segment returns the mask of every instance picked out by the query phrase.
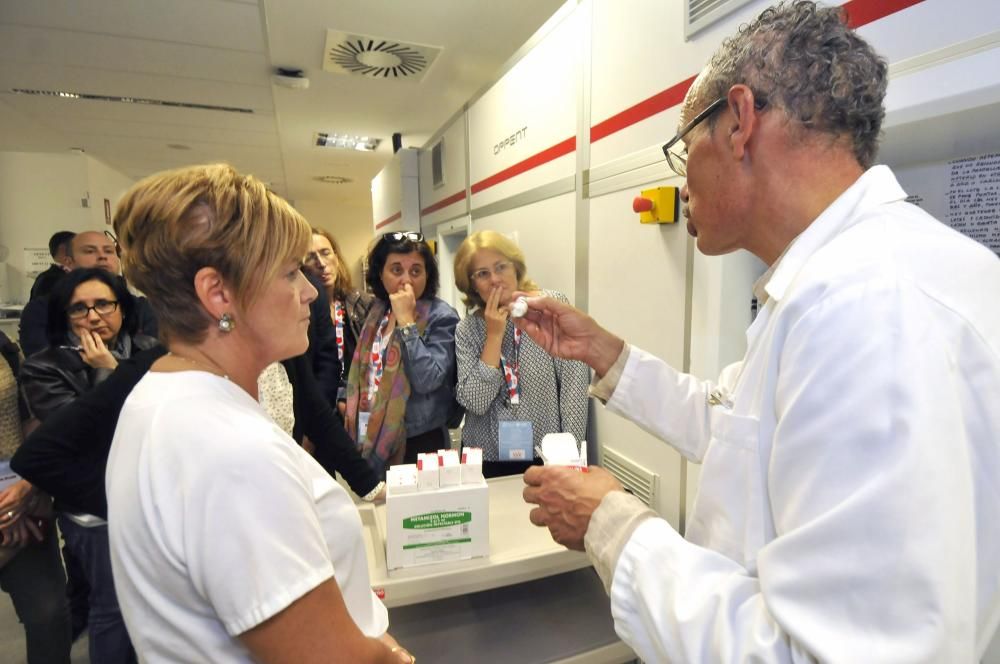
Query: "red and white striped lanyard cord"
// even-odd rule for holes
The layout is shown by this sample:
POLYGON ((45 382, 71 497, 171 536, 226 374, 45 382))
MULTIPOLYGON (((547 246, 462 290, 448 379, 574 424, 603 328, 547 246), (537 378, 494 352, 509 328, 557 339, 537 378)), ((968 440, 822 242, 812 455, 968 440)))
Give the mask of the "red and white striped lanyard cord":
POLYGON ((521 330, 514 326, 513 331, 514 360, 512 364, 507 362, 501 355, 501 362, 504 374, 509 402, 510 404, 515 405, 519 403, 519 353, 521 334, 521 330))
POLYGON ((370 362, 370 366, 367 377, 368 389, 368 403, 370 404, 374 402, 380 383, 384 368, 385 353, 391 341, 391 337, 385 340, 385 332, 388 326, 390 316, 391 312, 387 312, 380 323, 372 343, 370 362))
POLYGON ((334 319, 336 335, 336 340, 338 352, 338 358, 343 366, 345 347, 344 348, 345 317, 345 309, 343 304, 339 299, 334 302, 334 319))

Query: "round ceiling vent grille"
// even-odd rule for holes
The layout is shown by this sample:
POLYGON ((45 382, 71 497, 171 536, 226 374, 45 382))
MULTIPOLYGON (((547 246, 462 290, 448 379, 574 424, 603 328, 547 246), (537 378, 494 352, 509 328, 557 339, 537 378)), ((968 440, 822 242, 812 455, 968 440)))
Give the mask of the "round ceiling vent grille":
POLYGON ((325 175, 321 176, 314 176, 313 180, 328 184, 347 184, 352 182, 351 179, 346 177, 333 175, 325 175))
POLYGON ((328 30, 324 53, 323 69, 330 72, 363 76, 380 79, 396 79, 419 80, 424 76, 440 51, 439 47, 401 42, 393 39, 328 30))
POLYGON ((333 47, 329 53, 331 60, 350 72, 375 78, 404 77, 418 74, 426 68, 427 62, 423 55, 414 49, 394 42, 381 41, 377 43, 373 40, 364 41, 357 40, 344 42, 333 47))

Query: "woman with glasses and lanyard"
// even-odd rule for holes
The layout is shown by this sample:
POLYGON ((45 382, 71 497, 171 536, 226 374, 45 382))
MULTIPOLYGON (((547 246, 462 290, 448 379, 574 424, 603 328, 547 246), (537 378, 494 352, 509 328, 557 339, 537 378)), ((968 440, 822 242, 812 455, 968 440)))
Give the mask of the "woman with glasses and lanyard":
POLYGON ((483 473, 488 477, 518 474, 539 461, 534 450, 546 433, 571 432, 579 442, 587 437, 589 368, 581 362, 553 358, 512 325, 509 310, 515 292, 527 292, 569 302, 563 293, 540 289, 527 275, 524 255, 517 245, 500 233, 487 230, 475 233, 464 240, 455 256, 456 285, 465 295, 466 304, 475 310, 459 324, 456 333, 456 350, 458 366, 457 400, 467 409, 462 435, 463 446, 483 447, 483 473))
MULTIPOLYGON (((33 416, 42 421, 61 407, 88 391, 112 373, 120 360, 129 358, 132 354, 156 345, 156 339, 136 334, 135 302, 121 278, 99 268, 73 270, 58 283, 49 298, 47 328, 49 347, 28 359, 21 369, 21 383, 28 407, 33 416)), ((89 587, 89 638, 90 660, 96 662, 135 662, 136 658, 116 599, 109 552, 107 522, 97 516, 82 512, 73 505, 56 502, 59 525, 70 552, 80 561, 89 587)))
POLYGON ((446 424, 454 401, 455 349, 455 329, 460 317, 454 309, 436 296, 439 285, 439 272, 432 252, 419 232, 390 232, 381 236, 369 253, 367 282, 375 296, 355 351, 347 384, 346 428, 376 472, 383 476, 387 467, 397 463, 415 463, 417 454, 450 447, 446 424))

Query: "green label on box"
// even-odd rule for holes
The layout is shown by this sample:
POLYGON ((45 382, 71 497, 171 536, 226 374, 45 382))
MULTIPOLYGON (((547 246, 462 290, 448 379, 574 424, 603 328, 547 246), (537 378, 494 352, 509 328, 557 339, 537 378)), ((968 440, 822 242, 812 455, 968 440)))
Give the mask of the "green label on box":
POLYGON ((403 519, 402 526, 405 529, 417 530, 426 529, 449 527, 471 522, 472 518, 471 512, 463 511, 457 512, 435 512, 418 515, 403 519))

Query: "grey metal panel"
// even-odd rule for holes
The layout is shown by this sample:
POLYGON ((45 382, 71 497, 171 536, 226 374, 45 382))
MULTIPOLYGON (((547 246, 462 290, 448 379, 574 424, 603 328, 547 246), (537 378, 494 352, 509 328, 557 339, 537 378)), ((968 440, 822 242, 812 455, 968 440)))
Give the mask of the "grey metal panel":
POLYGON ((660 162, 647 165, 643 167, 595 180, 591 177, 586 182, 583 193, 586 198, 593 198, 615 192, 639 187, 647 184, 667 182, 671 186, 679 186, 683 185, 683 180, 672 173, 661 158, 660 162))
POLYGON ((470 213, 473 220, 489 216, 551 198, 574 191, 575 187, 575 176, 567 176, 549 183, 477 208, 473 208, 470 213))
POLYGON ((605 163, 589 168, 589 178, 592 182, 649 166, 659 164, 669 171, 666 164, 661 145, 657 144, 642 149, 605 163))
MULTIPOLYGON (((618 642, 610 610, 610 601, 592 567, 524 583, 436 601, 389 609, 391 634, 419 660, 439 664, 554 662, 580 655, 618 642)), ((635 655, 627 655, 614 661, 630 661, 635 655)))
MULTIPOLYGON (((585 312, 589 311, 590 206, 583 193, 583 187, 590 162, 590 131, 591 115, 590 111, 591 47, 593 4, 590 0, 583 0, 577 10, 585 13, 586 20, 578 42, 579 54, 578 62, 577 97, 576 167, 574 177, 576 194, 575 199, 575 231, 574 302, 577 307, 585 312)), ((599 448, 596 440, 589 440, 588 453, 596 452, 599 448)), ((590 433, 587 438, 595 438, 590 433)))

